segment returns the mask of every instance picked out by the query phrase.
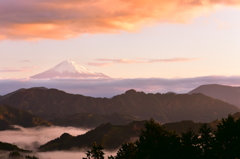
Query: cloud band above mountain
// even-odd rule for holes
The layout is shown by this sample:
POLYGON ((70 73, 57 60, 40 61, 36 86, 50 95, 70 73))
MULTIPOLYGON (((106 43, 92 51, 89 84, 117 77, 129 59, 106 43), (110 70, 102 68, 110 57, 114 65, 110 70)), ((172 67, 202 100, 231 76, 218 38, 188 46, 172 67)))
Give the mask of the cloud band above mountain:
POLYGON ((54 88, 62 90, 68 92, 68 93, 81 94, 88 96, 99 97, 111 97, 115 95, 123 93, 127 90, 132 89, 139 91, 143 91, 147 93, 165 93, 171 91, 178 93, 186 93, 192 90, 201 85, 208 84, 219 84, 233 86, 240 86, 240 76, 233 76, 229 77, 221 76, 203 76, 205 77, 185 78, 175 78, 171 79, 157 78, 146 78, 124 79, 64 79, 42 80, 36 80, 28 79, 16 80, 4 79, 0 80, 0 95, 6 94, 21 88, 41 87, 54 88))
POLYGON ((240 0, 66 0, 68 1, 60 0, 26 0, 22 1, 8 0, 0 0, 0 39, 22 39, 26 40, 49 39, 65 39, 74 37, 86 33, 115 33, 121 30, 134 31, 145 25, 152 25, 161 22, 172 22, 176 23, 183 22, 198 15, 210 12, 217 6, 235 6, 240 4, 240 0))
POLYGON ((99 62, 89 62, 88 65, 99 66, 108 66, 114 64, 133 64, 142 63, 140 64, 147 63, 158 63, 163 62, 167 63, 172 62, 187 62, 192 61, 199 60, 199 58, 178 58, 162 59, 150 59, 140 58, 138 59, 96 59, 97 61, 101 61, 99 62))

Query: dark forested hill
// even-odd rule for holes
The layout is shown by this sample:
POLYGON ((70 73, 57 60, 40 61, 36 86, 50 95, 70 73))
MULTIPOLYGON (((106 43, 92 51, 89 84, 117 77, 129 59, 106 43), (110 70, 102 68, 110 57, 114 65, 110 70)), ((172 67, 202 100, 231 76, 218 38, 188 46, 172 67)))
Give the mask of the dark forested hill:
MULTIPOLYGON (((168 130, 174 131, 178 133, 178 134, 185 133, 191 128, 191 131, 192 129, 195 133, 199 133, 198 132, 200 128, 203 124, 204 123, 196 123, 190 120, 183 120, 185 121, 176 122, 168 123, 164 124, 165 128, 168 130)), ((212 128, 210 124, 207 125, 212 128)))
POLYGON ((85 127, 90 128, 94 128, 104 123, 110 123, 116 125, 122 125, 131 123, 133 121, 137 121, 140 119, 129 115, 124 114, 120 114, 116 113, 104 115, 88 113, 79 113, 77 114, 66 115, 61 117, 57 117, 51 120, 50 120, 54 125, 63 126, 85 127))
POLYGON ((223 85, 212 84, 210 85, 204 85, 200 86, 197 88, 189 92, 189 94, 197 93, 201 93, 205 95, 209 96, 213 98, 221 100, 234 105, 238 107, 240 107, 240 87, 225 86, 223 85))
POLYGON ((25 127, 43 126, 48 126, 52 125, 51 123, 44 120, 29 113, 23 110, 18 109, 10 106, 4 105, 0 105, 0 130, 10 129, 10 125, 19 125, 25 127))
MULTIPOLYGON (((102 144, 103 147, 107 149, 115 149, 119 148, 122 143, 131 141, 135 141, 141 133, 141 129, 144 129, 144 126, 146 121, 136 121, 126 125, 113 125, 109 123, 107 124, 103 124, 90 131, 85 134, 77 136, 72 136, 69 134, 65 133, 60 136, 60 137, 50 141, 39 148, 40 151, 49 151, 64 150, 88 148, 91 147, 93 142, 97 142, 98 144, 102 144)), ((162 125, 168 130, 178 132, 179 136, 182 132, 186 133, 191 128, 197 135, 200 128, 203 124, 204 123, 196 123, 192 121, 180 121, 182 122, 167 123, 162 125)), ((216 129, 215 128, 211 127, 211 123, 207 125, 212 128, 212 129, 216 129)))
POLYGON ((38 149, 41 151, 45 151, 64 150, 68 150, 76 148, 82 148, 91 147, 92 143, 95 142, 100 143, 107 149, 117 149, 123 142, 127 142, 132 138, 136 137, 140 134, 141 130, 144 126, 145 121, 136 121, 126 125, 115 125, 109 124, 111 123, 101 125, 85 134, 77 136, 72 136, 69 134, 65 133, 60 136, 60 137, 53 140, 43 145, 38 149))
POLYGON ((1 142, 0 140, 0 150, 5 151, 13 151, 28 152, 32 152, 27 150, 22 149, 15 145, 9 143, 1 142))
POLYGON ((111 114, 115 113, 124 114, 136 117, 142 120, 153 118, 156 120, 164 123, 185 120, 190 120, 202 122, 208 122, 218 118, 227 117, 228 114, 237 112, 238 108, 235 106, 219 100, 200 94, 176 94, 172 93, 162 94, 159 93, 155 94, 147 94, 143 92, 137 92, 134 90, 127 91, 123 94, 117 95, 110 99, 106 98, 98 98, 88 97, 81 95, 75 95, 54 89, 43 89, 33 88, 31 89, 25 89, 18 91, 11 95, 1 100, 0 104, 7 104, 19 108, 46 119, 54 118, 65 115, 69 115, 79 113, 89 113, 103 115, 111 114))

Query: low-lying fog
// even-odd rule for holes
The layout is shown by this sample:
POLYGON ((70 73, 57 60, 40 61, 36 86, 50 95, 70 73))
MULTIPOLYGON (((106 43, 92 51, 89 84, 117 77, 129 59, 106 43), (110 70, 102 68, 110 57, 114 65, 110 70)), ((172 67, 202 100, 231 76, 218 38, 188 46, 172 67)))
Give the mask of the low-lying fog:
MULTIPOLYGON (((86 157, 85 152, 71 152, 61 151, 58 151, 54 152, 49 152, 39 153, 39 156, 37 156, 41 159, 83 159, 81 158, 86 157)), ((105 158, 107 158, 107 156, 111 156, 112 154, 113 156, 117 153, 115 152, 110 152, 106 151, 108 152, 105 151, 105 158)))
MULTIPOLYGON (((90 130, 89 129, 85 129, 72 127, 57 127, 59 126, 46 127, 24 128, 19 126, 15 126, 13 127, 21 129, 19 130, 14 130, 0 131, 0 141, 9 143, 17 145, 19 147, 24 149, 36 151, 36 150, 40 145, 44 144, 49 141, 61 136, 64 133, 68 133, 74 136, 80 135, 85 133, 90 130)), ((34 155, 42 159, 64 159, 68 158, 75 159, 80 159, 87 156, 85 154, 86 150, 82 150, 84 151, 65 151, 45 152, 41 152, 34 155)), ((111 155, 115 154, 115 152, 106 152, 107 155, 111 155)))
MULTIPOLYGON (((82 159, 84 156, 86 159, 85 150, 84 152, 78 151, 79 152, 73 151, 56 151, 54 152, 41 152, 37 153, 27 154, 25 155, 34 156, 35 156, 39 158, 40 159, 82 159)), ((0 159, 8 159, 8 156, 9 152, 4 152, 0 151, 0 159)), ((108 158, 106 157, 113 155, 113 156, 117 153, 115 152, 109 152, 104 151, 105 153, 105 158, 108 158)))
POLYGON ((40 145, 44 144, 49 141, 61 136, 64 133, 68 133, 74 136, 80 135, 85 133, 89 130, 88 129, 84 129, 71 127, 59 127, 55 126, 49 127, 42 127, 28 128, 24 128, 19 126, 15 126, 13 127, 21 129, 17 131, 10 130, 4 131, 0 131, 0 141, 5 142, 11 143, 16 145, 20 147, 21 148, 31 150, 36 150, 40 145))

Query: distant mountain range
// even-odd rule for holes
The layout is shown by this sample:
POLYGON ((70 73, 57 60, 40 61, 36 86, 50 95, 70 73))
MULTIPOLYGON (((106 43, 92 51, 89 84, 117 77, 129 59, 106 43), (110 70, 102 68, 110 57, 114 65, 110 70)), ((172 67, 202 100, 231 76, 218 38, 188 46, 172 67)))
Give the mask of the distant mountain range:
POLYGON ((189 94, 197 93, 201 93, 207 96, 224 101, 231 104, 236 106, 240 108, 240 87, 236 87, 220 85, 216 84, 212 84, 210 85, 204 85, 200 86, 197 88, 189 92, 189 94))
POLYGON ((18 109, 10 106, 4 105, 0 105, 0 130, 12 129, 11 126, 12 125, 19 125, 23 127, 28 127, 45 126, 50 126, 53 124, 27 112, 23 110, 18 109))
MULTIPOLYGON (((96 98, 79 95, 70 94, 56 89, 36 88, 32 88, 30 89, 22 89, 6 95, 2 97, 0 104, 6 104, 29 112, 46 120, 52 120, 59 119, 59 124, 64 116, 86 113, 102 115, 110 115, 114 113, 123 114, 142 120, 153 118, 156 120, 164 123, 185 120, 191 120, 201 122, 209 122, 213 120, 225 117, 229 114, 232 114, 240 110, 235 106, 219 100, 200 94, 176 94, 172 93, 162 94, 159 93, 155 94, 141 92, 137 92, 134 90, 129 90, 122 94, 115 96, 112 98, 96 98)), ((83 118, 79 117, 79 121, 83 118)), ((77 121, 77 119, 73 121, 77 121)))
POLYGON ((63 78, 67 78, 72 79, 81 78, 85 79, 86 78, 111 78, 101 73, 98 73, 90 70, 74 62, 74 61, 67 60, 62 62, 50 69, 38 74, 32 76, 29 78, 38 79, 46 79, 63 78))

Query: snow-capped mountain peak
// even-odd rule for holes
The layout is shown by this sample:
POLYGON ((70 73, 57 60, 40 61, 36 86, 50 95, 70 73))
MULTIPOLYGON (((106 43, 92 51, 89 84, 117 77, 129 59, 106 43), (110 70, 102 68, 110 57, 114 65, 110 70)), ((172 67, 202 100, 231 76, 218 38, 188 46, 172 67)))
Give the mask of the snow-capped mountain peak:
POLYGON ((83 73, 94 74, 96 73, 92 71, 74 62, 74 61, 67 60, 65 61, 64 61, 60 63, 51 69, 50 70, 56 71, 60 73, 66 72, 73 73, 83 73))
POLYGON ((32 78, 38 79, 49 78, 109 78, 109 77, 101 73, 97 73, 86 68, 78 64, 73 61, 69 60, 67 60, 62 62, 50 69, 46 71, 36 75, 29 77, 32 78))

